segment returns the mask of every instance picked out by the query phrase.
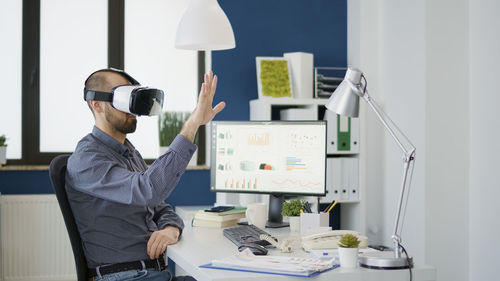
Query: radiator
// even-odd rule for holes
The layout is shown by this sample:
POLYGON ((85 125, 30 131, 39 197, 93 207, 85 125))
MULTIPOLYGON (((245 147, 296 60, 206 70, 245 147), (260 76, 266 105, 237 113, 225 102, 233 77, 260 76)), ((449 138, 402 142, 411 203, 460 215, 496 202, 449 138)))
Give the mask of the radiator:
POLYGON ((76 270, 71 247, 62 216, 55 195, 1 195, 0 199, 1 209, 0 223, 1 229, 0 235, 1 245, 1 262, 2 268, 0 276, 3 281, 28 281, 35 280, 39 281, 76 280, 76 270))

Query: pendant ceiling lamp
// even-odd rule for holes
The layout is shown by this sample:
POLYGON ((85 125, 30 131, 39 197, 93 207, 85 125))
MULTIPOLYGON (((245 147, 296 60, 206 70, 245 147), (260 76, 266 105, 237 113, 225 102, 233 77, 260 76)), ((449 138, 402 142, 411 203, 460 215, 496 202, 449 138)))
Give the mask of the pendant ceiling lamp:
POLYGON ((181 19, 177 29, 175 47, 179 49, 198 50, 220 50, 231 49, 235 47, 235 40, 232 27, 226 15, 219 5, 217 0, 191 0, 189 7, 181 19))

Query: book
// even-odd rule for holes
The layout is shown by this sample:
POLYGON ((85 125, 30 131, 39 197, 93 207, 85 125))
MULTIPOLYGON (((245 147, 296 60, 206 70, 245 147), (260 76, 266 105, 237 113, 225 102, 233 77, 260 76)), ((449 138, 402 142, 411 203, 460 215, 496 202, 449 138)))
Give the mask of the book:
POLYGON ((339 266, 331 261, 326 261, 314 258, 309 258, 289 256, 255 256, 248 249, 235 255, 225 258, 217 260, 214 260, 209 264, 199 266, 205 268, 244 271, 260 273, 275 274, 293 276, 311 277, 323 272, 330 270, 339 266))
POLYGON ((238 220, 245 217, 245 213, 236 213, 223 215, 219 215, 218 213, 205 212, 201 210, 194 215, 194 219, 222 222, 220 221, 227 221, 231 220, 238 219, 238 220))
POLYGON ((211 214, 215 215, 222 216, 233 214, 237 214, 241 213, 243 214, 245 213, 247 208, 245 207, 240 206, 236 206, 232 209, 227 211, 221 212, 205 212, 203 213, 211 214))
POLYGON ((210 220, 198 219, 194 218, 192 224, 193 226, 204 227, 220 228, 232 226, 237 225, 238 221, 239 223, 239 218, 237 219, 228 220, 224 221, 218 221, 210 220))

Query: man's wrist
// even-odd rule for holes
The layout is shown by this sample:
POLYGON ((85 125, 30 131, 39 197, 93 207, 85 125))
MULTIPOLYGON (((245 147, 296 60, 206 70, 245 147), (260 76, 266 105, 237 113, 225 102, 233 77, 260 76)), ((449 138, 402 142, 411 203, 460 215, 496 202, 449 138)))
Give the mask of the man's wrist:
POLYGON ((170 230, 176 232, 177 239, 180 235, 181 231, 179 227, 172 225, 168 225, 162 229, 165 231, 170 230))
POLYGON ((201 125, 197 124, 190 119, 192 118, 188 118, 184 124, 182 129, 181 130, 180 134, 190 141, 193 142, 198 129, 200 126, 201 125))

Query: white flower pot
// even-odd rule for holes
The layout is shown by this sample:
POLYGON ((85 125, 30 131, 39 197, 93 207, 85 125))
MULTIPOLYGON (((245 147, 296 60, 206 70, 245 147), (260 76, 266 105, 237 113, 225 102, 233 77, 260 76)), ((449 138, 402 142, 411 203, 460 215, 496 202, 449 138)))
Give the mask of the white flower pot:
POLYGON ((290 227, 290 232, 299 232, 300 230, 300 216, 289 216, 288 219, 290 227))
POLYGON ((358 248, 347 248, 339 247, 338 250, 339 254, 339 258, 341 267, 348 268, 356 268, 358 264, 358 248))
POLYGON ((0 165, 5 165, 6 163, 6 152, 7 146, 0 146, 0 165))
MULTIPOLYGON (((191 159, 188 164, 188 166, 197 166, 197 156, 198 150, 196 150, 193 155, 191 159)), ((167 152, 169 147, 167 146, 160 146, 160 156, 166 153, 167 152)))

